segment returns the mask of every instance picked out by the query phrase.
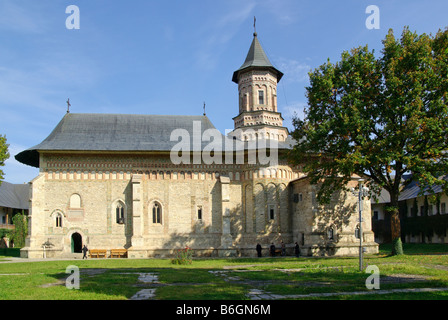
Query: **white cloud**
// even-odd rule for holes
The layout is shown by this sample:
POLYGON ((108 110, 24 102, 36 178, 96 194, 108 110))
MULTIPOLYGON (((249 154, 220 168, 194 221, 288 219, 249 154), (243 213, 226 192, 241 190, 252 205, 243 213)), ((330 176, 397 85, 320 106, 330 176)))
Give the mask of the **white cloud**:
POLYGON ((287 82, 304 82, 308 80, 308 73, 311 69, 311 66, 305 63, 296 60, 280 57, 274 60, 275 66, 280 70, 284 70, 285 74, 282 81, 287 82))

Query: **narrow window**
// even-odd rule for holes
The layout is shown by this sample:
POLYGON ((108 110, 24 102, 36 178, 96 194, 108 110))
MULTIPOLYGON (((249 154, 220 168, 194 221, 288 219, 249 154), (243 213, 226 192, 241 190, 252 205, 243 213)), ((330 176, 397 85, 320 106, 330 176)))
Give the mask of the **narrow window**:
POLYGON ((197 218, 198 220, 202 220, 202 207, 198 207, 197 214, 197 218))
POLYGON ((373 218, 374 220, 378 220, 378 211, 374 211, 373 218))
POLYGON ((152 210, 153 212, 153 223, 156 224, 161 224, 161 206, 157 203, 156 202, 153 206, 152 210))
POLYGON ((56 217, 56 227, 62 227, 62 216, 59 214, 57 214, 56 217))
POLYGON ((121 203, 119 203, 116 208, 116 223, 120 224, 124 224, 124 209, 121 203))
POLYGON ((328 240, 333 241, 334 239, 334 232, 333 228, 330 228, 328 231, 328 240))
POLYGON ((274 220, 275 216, 275 210, 274 206, 269 206, 269 216, 270 220, 274 220))
POLYGON ((264 104, 264 91, 260 90, 259 92, 258 90, 259 98, 259 104, 262 105, 264 104))

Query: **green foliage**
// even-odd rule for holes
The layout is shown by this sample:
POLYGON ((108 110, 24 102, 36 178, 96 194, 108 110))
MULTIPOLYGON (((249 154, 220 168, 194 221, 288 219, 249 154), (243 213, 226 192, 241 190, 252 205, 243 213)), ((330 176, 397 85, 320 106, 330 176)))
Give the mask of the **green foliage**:
MULTIPOLYGON (((0 167, 4 166, 5 161, 9 158, 10 154, 9 155, 8 149, 9 145, 6 143, 7 141, 5 136, 0 135, 0 167)), ((0 185, 1 183, 1 182, 4 178, 4 173, 0 168, 0 185)))
POLYGON ((345 187, 354 174, 362 176, 373 186, 386 189, 390 194, 392 206, 397 207, 401 181, 404 174, 411 173, 421 186, 440 185, 448 191, 448 181, 438 178, 448 170, 448 29, 433 36, 424 34, 418 35, 404 28, 401 38, 396 39, 391 29, 383 42, 383 49, 379 58, 365 46, 342 52, 341 61, 334 63, 328 62, 309 73, 310 85, 307 89, 308 106, 304 119, 295 118, 293 136, 297 142, 290 154, 291 161, 297 165, 301 165, 312 183, 320 183, 318 198, 321 203, 329 202, 333 192, 345 187))
POLYGON ((414 34, 405 27, 401 39, 396 39, 391 29, 383 42, 384 47, 380 58, 376 58, 373 51, 369 51, 367 46, 361 47, 342 53, 341 60, 335 64, 329 61, 310 73, 310 86, 306 88, 309 108, 305 111, 305 120, 295 118, 293 122, 295 129, 292 135, 298 142, 291 152, 291 159, 297 164, 305 164, 304 168, 314 183, 324 181, 318 197, 323 201, 328 200, 332 191, 345 185, 353 174, 359 174, 389 191, 394 199, 398 199, 399 183, 404 173, 411 172, 422 185, 443 184, 447 187, 447 183, 438 179, 441 172, 446 172, 448 168, 448 102, 448 29, 444 32, 439 31, 435 37, 414 34))
POLYGON ((172 264, 177 264, 181 265, 186 264, 192 264, 192 250, 188 246, 183 249, 176 250, 175 252, 175 256, 171 261, 172 264))
POLYGON ((4 237, 9 237, 9 233, 10 234, 12 230, 8 229, 0 229, 0 239, 4 237))
POLYGON ((17 214, 12 218, 15 228, 10 232, 9 237, 10 235, 10 240, 14 241, 14 246, 18 248, 24 247, 25 245, 25 239, 28 234, 28 218, 23 212, 17 214))
POLYGON ((393 240, 392 251, 392 255, 403 255, 403 247, 402 243, 401 238, 396 238, 398 239, 393 240))

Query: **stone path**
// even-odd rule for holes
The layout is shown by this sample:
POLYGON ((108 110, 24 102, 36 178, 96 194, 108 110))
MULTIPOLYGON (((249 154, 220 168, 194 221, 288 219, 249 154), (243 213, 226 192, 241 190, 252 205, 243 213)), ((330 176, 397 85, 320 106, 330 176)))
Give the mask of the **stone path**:
MULTIPOLYGON (((362 295, 377 294, 400 293, 425 292, 448 291, 448 288, 415 288, 399 289, 377 290, 342 292, 318 293, 284 295, 274 294, 260 289, 252 288, 245 296, 251 300, 269 300, 310 298, 317 297, 325 297, 349 295, 362 295)), ((426 281, 427 277, 418 275, 396 274, 397 275, 382 277, 382 283, 399 283, 421 281, 426 281)), ((237 282, 242 280, 237 276, 228 276, 229 271, 225 270, 226 271, 208 271, 211 273, 222 278, 227 282, 237 282)), ((260 282, 258 281, 248 280, 244 280, 245 284, 254 285, 260 282)), ((277 271, 290 272, 297 272, 298 269, 280 269, 277 271)), ((238 272, 252 272, 256 270, 232 270, 233 273, 238 272)), ((282 281, 273 281, 276 283, 282 283, 282 281)), ((307 282, 306 286, 310 286, 307 282)), ((266 281, 261 282, 266 284, 266 281)))
POLYGON ((139 291, 134 295, 129 299, 131 300, 147 300, 152 299, 155 297, 155 293, 156 289, 143 289, 139 291))
MULTIPOLYGON (((156 289, 155 288, 152 288, 148 289, 143 289, 139 291, 134 295, 129 299, 131 300, 147 300, 152 299, 155 297, 155 293, 156 289)), ((143 283, 146 284, 154 284, 159 283, 158 278, 158 274, 156 273, 139 273, 139 276, 138 281, 143 283)), ((131 273, 127 273, 125 274, 129 274, 131 273)))
POLYGON ((348 292, 319 293, 313 293, 297 295, 277 295, 266 292, 262 290, 256 289, 252 289, 246 296, 251 300, 266 300, 289 299, 294 299, 320 297, 342 296, 345 295, 361 295, 378 294, 401 293, 429 292, 448 291, 447 287, 443 288, 416 288, 400 289, 380 290, 376 290, 348 292))

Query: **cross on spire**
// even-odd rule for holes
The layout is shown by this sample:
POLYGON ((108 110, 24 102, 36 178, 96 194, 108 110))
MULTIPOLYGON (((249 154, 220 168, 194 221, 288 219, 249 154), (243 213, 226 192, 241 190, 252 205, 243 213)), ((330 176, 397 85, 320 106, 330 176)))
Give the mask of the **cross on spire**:
POLYGON ((203 109, 203 115, 206 116, 206 114, 205 109, 206 105, 204 100, 203 109))
POLYGON ((256 29, 256 18, 254 15, 254 36, 257 36, 256 29))
POLYGON ((67 101, 66 100, 67 106, 67 113, 71 112, 70 111, 69 109, 71 105, 69 101, 69 97, 67 101))

